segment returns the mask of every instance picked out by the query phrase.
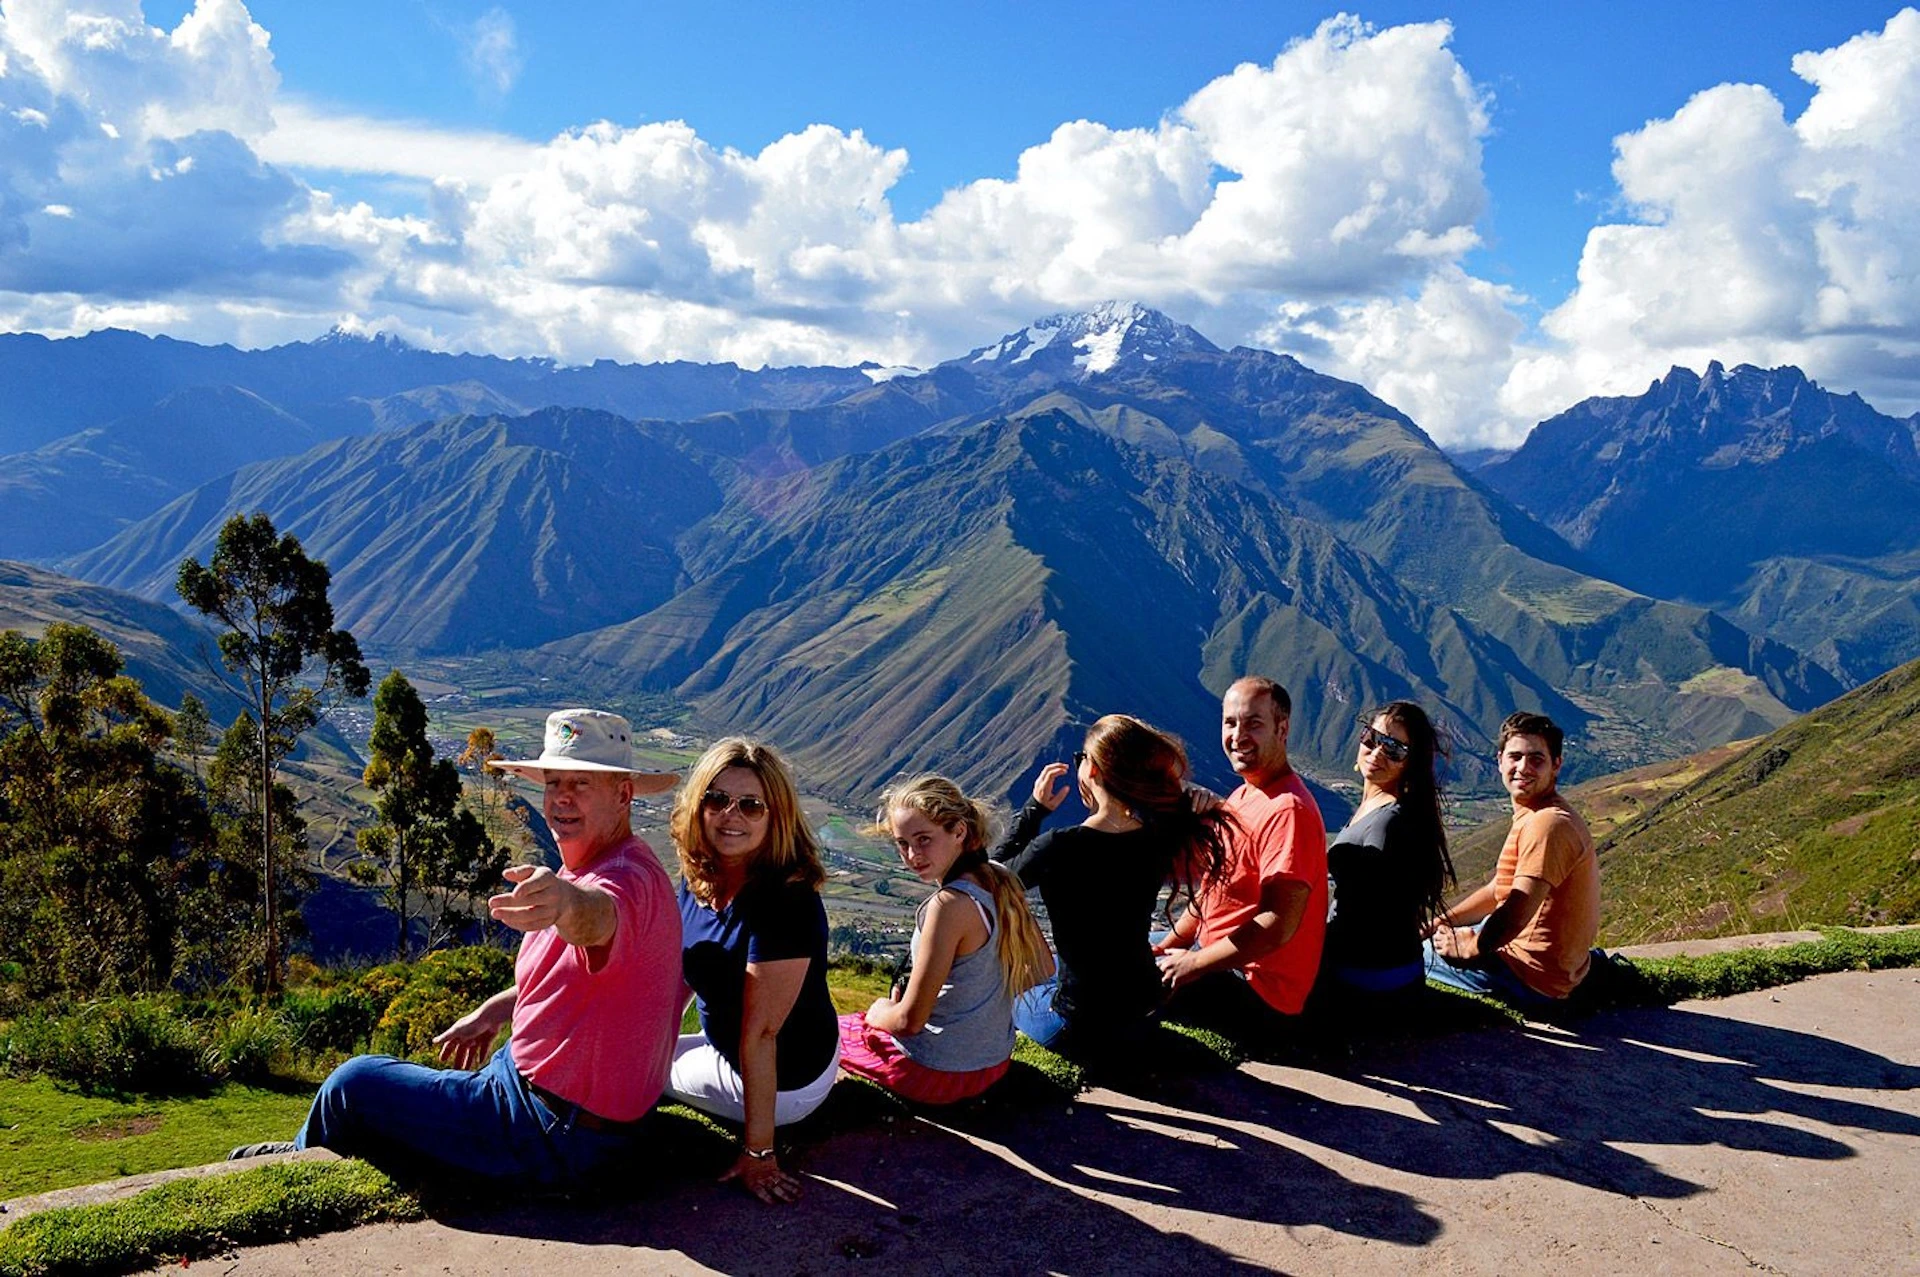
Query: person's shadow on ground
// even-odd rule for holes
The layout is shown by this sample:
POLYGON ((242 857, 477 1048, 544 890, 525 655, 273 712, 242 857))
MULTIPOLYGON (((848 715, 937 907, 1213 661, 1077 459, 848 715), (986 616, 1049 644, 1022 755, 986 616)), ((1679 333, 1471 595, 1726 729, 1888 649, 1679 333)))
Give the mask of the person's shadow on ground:
MULTIPOLYGON (((687 1167, 684 1181, 621 1200, 577 1203, 497 1204, 481 1209, 434 1209, 441 1222, 464 1230, 681 1253, 697 1264, 728 1273, 816 1273, 853 1269, 964 1274, 1050 1272, 1065 1274, 1131 1273, 1148 1269, 1247 1275, 1272 1271, 1175 1229, 1163 1229, 1141 1221, 1125 1202, 1086 1196, 926 1120, 902 1115, 838 1135, 785 1160, 806 1179, 802 1199, 792 1206, 765 1206, 732 1185, 713 1182, 719 1166, 687 1167)), ((1139 1142, 1140 1132, 1116 1131, 1092 1110, 1078 1106, 1028 1116, 1020 1125, 1071 1143, 1085 1128, 1100 1127, 1105 1137, 1139 1142)), ((1192 1209, 1213 1211, 1214 1205, 1196 1200, 1192 1209)))
MULTIPOLYGON (((1920 1069, 1818 1035, 1744 1022, 1694 1010, 1649 1008, 1604 1013, 1566 1028, 1493 1031, 1373 1052, 1357 1058, 1342 1072, 1356 1087, 1350 1100, 1298 1096, 1285 1128, 1302 1139, 1383 1166, 1431 1177, 1469 1179, 1529 1171, 1624 1196, 1677 1199, 1704 1187, 1664 1171, 1621 1145, 1713 1146, 1813 1161, 1852 1157, 1856 1150, 1840 1137, 1800 1128, 1799 1121, 1880 1133, 1920 1135, 1920 1117, 1874 1101, 1871 1092, 1909 1090, 1920 1084, 1920 1069), (1852 1089, 1861 1095, 1841 1097, 1798 1088, 1852 1089)), ((1285 1088, 1257 1065, 1237 1085, 1262 1076, 1285 1088)), ((1215 1107, 1201 1102, 1201 1112, 1223 1112, 1228 1100, 1215 1107)))
POLYGON ((1624 1197, 1683 1199, 1706 1188, 1620 1146, 1708 1145, 1820 1162, 1854 1155, 1846 1140, 1792 1123, 1920 1136, 1920 1117, 1873 1101, 1870 1092, 1920 1086, 1920 1070, 1841 1042, 1693 1011, 1658 1008, 1604 1013, 1566 1029, 1499 1029, 1361 1050, 1343 1063, 1304 1077, 1267 1064, 1179 1077, 1164 1087, 1092 1092, 1069 1103, 987 1104, 909 1114, 853 1089, 835 1102, 866 1125, 803 1147, 792 1165, 810 1178, 797 1207, 767 1207, 713 1178, 725 1165, 675 1167, 650 1190, 611 1201, 434 1210, 444 1222, 469 1230, 671 1250, 724 1272, 820 1272, 877 1260, 931 1272, 1036 1271, 1095 1273, 1201 1263, 1225 1272, 1256 1270, 1215 1246, 1139 1218, 1142 1205, 1247 1221, 1249 1253, 1260 1253, 1259 1227, 1314 1226, 1411 1247, 1437 1238, 1442 1223, 1415 1198, 1335 1169, 1342 1158, 1432 1178, 1485 1180, 1515 1172, 1547 1176, 1624 1197))

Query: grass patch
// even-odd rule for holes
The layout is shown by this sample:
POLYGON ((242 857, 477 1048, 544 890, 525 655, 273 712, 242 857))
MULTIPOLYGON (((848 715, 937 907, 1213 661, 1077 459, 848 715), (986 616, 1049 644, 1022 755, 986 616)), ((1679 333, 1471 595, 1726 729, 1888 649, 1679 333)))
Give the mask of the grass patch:
POLYGON ((0 1078, 0 1199, 218 1160, 238 1144, 269 1138, 290 1138, 303 1121, 311 1101, 310 1090, 294 1092, 230 1083, 197 1097, 134 1097, 81 1094, 46 1078, 0 1078))
POLYGON ((1820 974, 1920 966, 1920 929, 1872 934, 1843 928, 1821 928, 1823 938, 1774 948, 1736 950, 1718 954, 1635 960, 1617 958, 1596 967, 1574 999, 1589 1008, 1670 1005, 1679 1001, 1721 998, 1789 984, 1820 974))
POLYGON ((420 1218, 419 1201, 368 1164, 352 1161, 279 1164, 233 1174, 172 1182, 119 1202, 52 1210, 24 1218, 0 1233, 0 1277, 121 1273, 162 1262, 203 1258, 240 1246, 304 1237, 378 1221, 420 1218))

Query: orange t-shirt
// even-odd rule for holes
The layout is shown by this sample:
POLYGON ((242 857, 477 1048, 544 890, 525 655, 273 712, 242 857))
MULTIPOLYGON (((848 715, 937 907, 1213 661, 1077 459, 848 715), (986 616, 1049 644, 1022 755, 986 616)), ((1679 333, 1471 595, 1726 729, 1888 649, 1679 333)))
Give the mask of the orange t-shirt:
POLYGON ((1278 948, 1244 966, 1250 984, 1270 1006, 1286 1014, 1300 1013, 1317 975, 1325 935, 1328 906, 1327 844, 1323 820, 1312 795, 1297 773, 1291 773, 1280 792, 1271 798, 1253 785, 1243 784, 1225 802, 1241 826, 1225 878, 1205 894, 1197 940, 1201 947, 1228 936, 1260 910, 1261 883, 1276 876, 1307 882, 1310 896, 1295 934, 1278 948))
POLYGON ((1599 920, 1600 886, 1594 841, 1583 819, 1558 796, 1539 809, 1518 809, 1498 862, 1494 885, 1496 907, 1509 896, 1515 877, 1533 877, 1548 883, 1548 894, 1526 927, 1497 952, 1516 975, 1534 991, 1554 998, 1567 997, 1587 974, 1599 920))

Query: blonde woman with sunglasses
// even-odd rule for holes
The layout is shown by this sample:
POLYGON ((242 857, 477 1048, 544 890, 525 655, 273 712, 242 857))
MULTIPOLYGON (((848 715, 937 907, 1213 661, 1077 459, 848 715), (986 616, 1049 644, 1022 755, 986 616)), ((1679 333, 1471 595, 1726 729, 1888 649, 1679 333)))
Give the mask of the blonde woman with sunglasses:
POLYGON ((792 1202, 800 1183, 777 1163, 775 1128, 803 1119, 825 1100, 838 1070, 839 1028, 826 981, 828 925, 819 890, 825 876, 789 772, 779 755, 762 743, 736 737, 719 740, 695 765, 676 802, 670 825, 684 879, 680 890, 683 976, 699 1007, 700 1032, 679 1036, 667 1090, 667 1097, 742 1125, 742 1149, 723 1179, 735 1179, 764 1202, 792 1202))
POLYGON ((1328 860, 1332 897, 1320 988, 1323 998, 1401 994, 1423 985, 1422 938, 1429 922, 1440 914, 1453 874, 1444 825, 1440 766, 1447 749, 1425 712, 1411 701, 1391 701, 1356 720, 1360 730, 1355 766, 1364 783, 1361 802, 1345 826, 1330 841, 1328 860))

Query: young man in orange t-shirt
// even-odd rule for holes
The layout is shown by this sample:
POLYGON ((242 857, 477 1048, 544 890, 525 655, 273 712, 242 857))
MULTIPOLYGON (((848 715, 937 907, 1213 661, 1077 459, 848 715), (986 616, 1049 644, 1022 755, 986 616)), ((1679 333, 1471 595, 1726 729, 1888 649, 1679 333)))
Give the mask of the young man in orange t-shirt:
POLYGON ((1425 949, 1428 978, 1453 987, 1496 996, 1522 1007, 1545 1006, 1569 996, 1587 974, 1598 925, 1600 889, 1594 842, 1584 821, 1556 791, 1562 759, 1563 733, 1547 716, 1522 712, 1509 716, 1498 735, 1498 771, 1513 803, 1513 821, 1492 880, 1453 905, 1434 925, 1425 949))
POLYGON ((1224 801, 1239 825, 1227 873, 1195 902, 1154 946, 1170 999, 1165 1013, 1171 1018, 1218 1025, 1244 1035, 1283 1034, 1304 1005, 1318 972, 1328 909, 1326 838, 1322 816, 1303 779, 1290 767, 1286 746, 1292 701, 1283 687, 1265 678, 1245 677, 1230 686, 1222 701, 1222 746, 1243 784, 1224 801))

